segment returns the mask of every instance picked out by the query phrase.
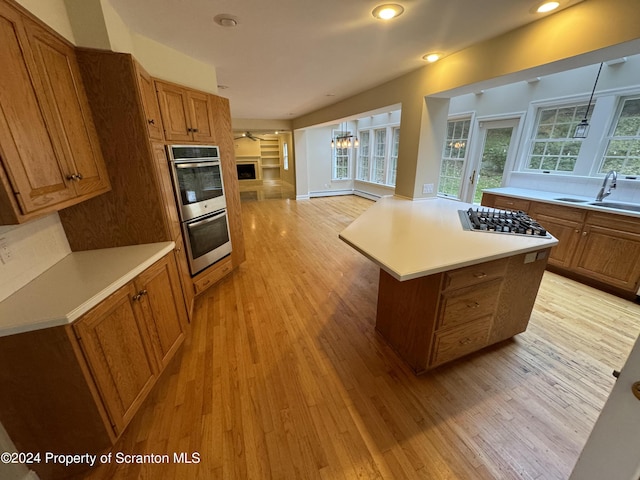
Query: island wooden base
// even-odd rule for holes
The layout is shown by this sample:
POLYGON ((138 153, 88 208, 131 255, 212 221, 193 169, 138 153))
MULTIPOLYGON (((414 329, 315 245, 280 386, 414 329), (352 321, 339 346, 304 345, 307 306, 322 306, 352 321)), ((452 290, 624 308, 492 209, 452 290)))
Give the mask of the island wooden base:
POLYGON ((546 265, 550 249, 546 248, 538 251, 514 256, 401 282, 383 270, 380 271, 376 329, 417 374, 421 373, 511 337, 526 330, 546 265))

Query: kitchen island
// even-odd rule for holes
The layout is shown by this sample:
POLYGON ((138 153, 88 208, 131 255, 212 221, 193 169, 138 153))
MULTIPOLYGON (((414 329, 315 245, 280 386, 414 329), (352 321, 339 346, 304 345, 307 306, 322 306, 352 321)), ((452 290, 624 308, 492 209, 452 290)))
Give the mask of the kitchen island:
POLYGON ((528 236, 509 233, 482 232, 463 229, 458 210, 468 210, 472 205, 444 198, 410 200, 397 197, 383 197, 342 232, 338 237, 380 266, 376 329, 417 374, 421 373, 513 336, 526 330, 551 247, 558 243, 553 236, 528 236))

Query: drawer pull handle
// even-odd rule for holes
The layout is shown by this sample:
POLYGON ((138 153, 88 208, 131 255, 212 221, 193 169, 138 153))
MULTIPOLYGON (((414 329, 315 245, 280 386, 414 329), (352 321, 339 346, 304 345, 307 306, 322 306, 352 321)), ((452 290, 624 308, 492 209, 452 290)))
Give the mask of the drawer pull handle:
POLYGON ((486 278, 487 274, 483 272, 476 272, 478 273, 474 273, 473 276, 478 279, 486 278))
POLYGON ((460 344, 463 345, 469 344, 472 340, 470 340, 472 339, 467 337, 467 338, 464 339, 459 341, 460 344))
POLYGON ((474 302, 472 303, 467 305, 468 308, 473 309, 480 307, 480 304, 478 302, 474 302))

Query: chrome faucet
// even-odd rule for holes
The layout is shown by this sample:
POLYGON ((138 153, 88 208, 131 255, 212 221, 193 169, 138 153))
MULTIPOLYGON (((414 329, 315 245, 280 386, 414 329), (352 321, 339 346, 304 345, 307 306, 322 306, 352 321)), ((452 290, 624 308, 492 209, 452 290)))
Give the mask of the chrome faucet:
POLYGON ((617 178, 617 172, 614 170, 612 170, 607 173, 605 177, 601 188, 596 198, 596 201, 599 202, 612 193, 611 190, 616 188, 617 178), (609 188, 605 193, 606 184, 611 176, 612 180, 609 188))

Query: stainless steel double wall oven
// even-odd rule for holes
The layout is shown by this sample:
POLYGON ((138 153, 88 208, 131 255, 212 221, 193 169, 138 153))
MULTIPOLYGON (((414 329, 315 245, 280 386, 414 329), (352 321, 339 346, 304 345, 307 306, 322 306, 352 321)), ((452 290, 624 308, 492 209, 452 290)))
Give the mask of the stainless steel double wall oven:
POLYGON ((182 230, 188 255, 189 264, 192 276, 218 261, 231 253, 231 245, 219 148, 215 146, 191 145, 168 145, 167 150, 173 179, 174 191, 182 225, 182 230))

